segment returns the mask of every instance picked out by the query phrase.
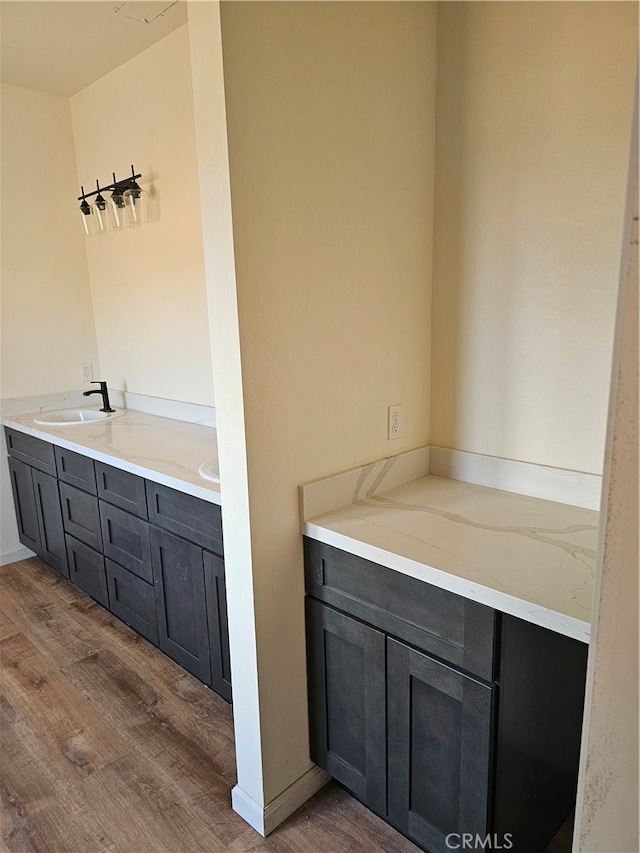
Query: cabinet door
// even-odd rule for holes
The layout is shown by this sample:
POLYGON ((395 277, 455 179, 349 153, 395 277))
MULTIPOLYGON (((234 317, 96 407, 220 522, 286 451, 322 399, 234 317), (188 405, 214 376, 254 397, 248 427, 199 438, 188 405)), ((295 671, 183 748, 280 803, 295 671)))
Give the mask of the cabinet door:
POLYGON ((211 678, 202 550, 191 543, 156 528, 151 528, 151 553, 158 624, 158 645, 170 657, 205 683, 210 684, 211 678))
POLYGON ((211 660, 211 687, 227 701, 231 701, 232 694, 231 685, 230 659, 226 596, 224 560, 216 555, 204 551, 204 571, 206 595, 207 614, 211 660))
POLYGON ((307 597, 306 604, 311 758, 347 788, 367 806, 382 816, 386 815, 385 650, 385 635, 371 627, 307 597))
POLYGON ((40 552, 40 537, 33 489, 32 470, 28 465, 9 456, 8 463, 10 472, 19 539, 22 544, 36 553, 40 552))
POLYGON ((388 680, 389 818, 403 832, 432 853, 450 853, 445 840, 450 833, 469 833, 484 837, 488 830, 488 803, 492 702, 492 689, 392 639, 387 639, 388 680))
POLYGON ((83 543, 66 534, 65 536, 68 556, 69 574, 70 580, 106 608, 109 608, 108 590, 103 556, 83 543))
POLYGON ((67 554, 58 486, 56 479, 33 468, 32 475, 36 512, 38 520, 40 533, 40 547, 38 553, 44 561, 68 579, 69 575, 67 554))

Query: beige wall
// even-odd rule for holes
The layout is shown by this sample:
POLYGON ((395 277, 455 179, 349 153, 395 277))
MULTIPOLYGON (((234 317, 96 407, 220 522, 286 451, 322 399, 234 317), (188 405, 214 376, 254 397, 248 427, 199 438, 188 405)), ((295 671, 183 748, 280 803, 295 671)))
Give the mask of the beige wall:
MULTIPOLYGON (((260 732, 237 730, 237 740, 249 735, 262 741, 262 765, 249 772, 239 763, 239 783, 257 802, 269 802, 308 768, 302 554, 297 501, 298 483, 428 442, 430 296, 435 87, 435 8, 434 4, 356 3, 222 3, 222 31, 244 407, 246 446, 252 565, 236 560, 231 536, 242 552, 243 530, 236 529, 239 513, 225 521, 225 549, 229 556, 231 637, 240 639, 240 610, 234 594, 245 574, 254 599, 260 732), (387 442, 387 405, 403 402, 406 414, 406 438, 387 442)), ((225 486, 225 507, 242 506, 241 483, 225 486)), ((221 405, 219 426, 222 442, 235 426, 221 405)))
POLYGON ((601 474, 605 427, 637 41, 637 6, 633 3, 446 3, 439 4, 435 259, 433 293, 431 434, 432 444, 601 474))
POLYGON ((132 163, 143 176, 139 184, 151 194, 152 224, 142 228, 86 239, 87 253, 102 375, 113 387, 132 392, 201 404, 213 403, 211 357, 204 274, 188 31, 186 25, 74 96, 71 101, 78 176, 76 182, 89 186, 109 182, 114 169, 118 178, 128 175, 132 163))
POLYGON ((1 320, 1 397, 12 397, 68 390, 80 387, 80 363, 89 362, 99 368, 84 242, 75 220, 76 174, 70 109, 68 99, 2 84, 1 161, 2 171, 1 320))

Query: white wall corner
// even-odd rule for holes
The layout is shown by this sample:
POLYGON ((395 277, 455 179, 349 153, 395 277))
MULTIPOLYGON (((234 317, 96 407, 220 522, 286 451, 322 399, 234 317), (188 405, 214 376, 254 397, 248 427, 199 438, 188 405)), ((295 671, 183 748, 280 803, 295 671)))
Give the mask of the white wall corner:
POLYGON ((17 546, 19 547, 0 552, 0 566, 2 566, 36 556, 36 554, 25 546, 17 546))
POLYGON ((232 790, 232 808, 264 838, 268 835, 282 823, 330 780, 330 776, 318 766, 314 765, 266 806, 261 805, 237 785, 232 790))

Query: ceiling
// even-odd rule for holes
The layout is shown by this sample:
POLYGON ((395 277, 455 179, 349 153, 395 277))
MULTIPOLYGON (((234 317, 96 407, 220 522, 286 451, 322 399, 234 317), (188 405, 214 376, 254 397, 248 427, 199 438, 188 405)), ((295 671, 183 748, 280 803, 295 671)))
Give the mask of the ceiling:
POLYGON ((1 77, 3 83, 58 95, 70 97, 110 71, 126 62, 187 22, 187 3, 173 0, 54 0, 2 0, 0 6, 1 40, 1 77))

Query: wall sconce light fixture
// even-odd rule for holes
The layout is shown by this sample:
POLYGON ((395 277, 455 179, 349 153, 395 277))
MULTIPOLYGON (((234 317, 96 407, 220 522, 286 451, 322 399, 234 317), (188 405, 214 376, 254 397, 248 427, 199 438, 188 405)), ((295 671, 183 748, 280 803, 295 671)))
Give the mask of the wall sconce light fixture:
POLYGON ((128 227, 136 227, 149 221, 148 193, 138 185, 137 179, 142 177, 141 173, 136 174, 132 164, 131 169, 131 177, 117 181, 113 172, 113 183, 100 187, 99 181, 96 181, 97 190, 85 194, 83 185, 81 189, 79 216, 82 231, 85 236, 98 235, 111 230, 121 230, 128 227), (106 200, 102 193, 111 190, 111 194, 106 200), (94 200, 91 204, 86 200, 95 196, 94 200))

